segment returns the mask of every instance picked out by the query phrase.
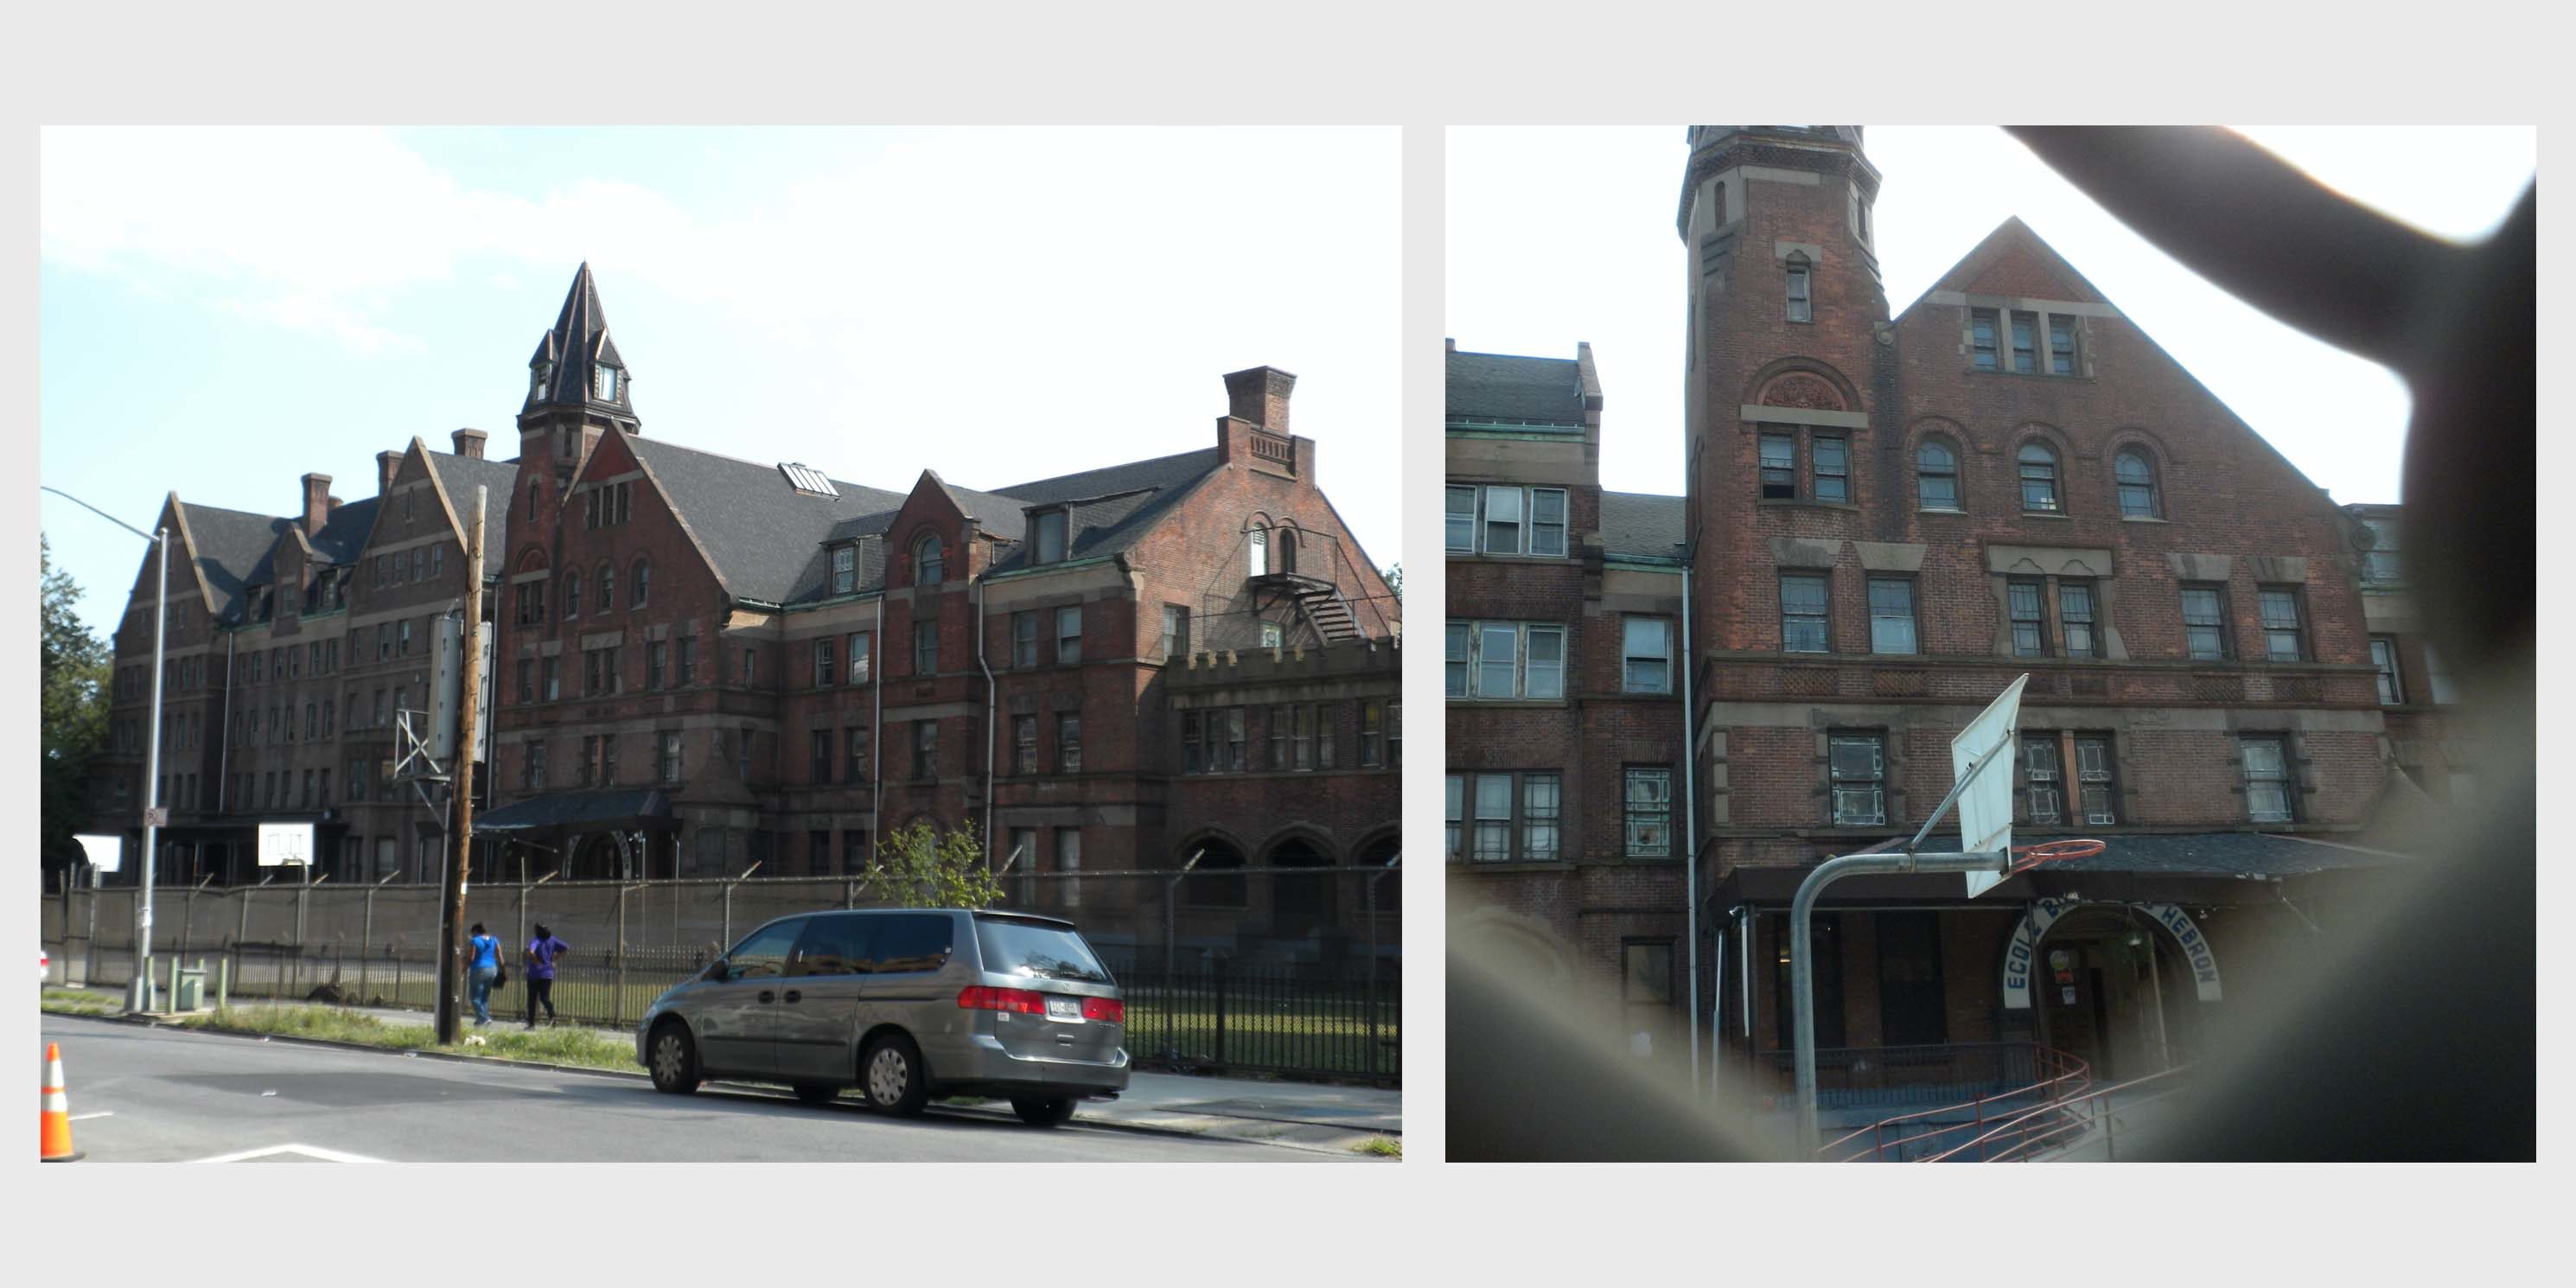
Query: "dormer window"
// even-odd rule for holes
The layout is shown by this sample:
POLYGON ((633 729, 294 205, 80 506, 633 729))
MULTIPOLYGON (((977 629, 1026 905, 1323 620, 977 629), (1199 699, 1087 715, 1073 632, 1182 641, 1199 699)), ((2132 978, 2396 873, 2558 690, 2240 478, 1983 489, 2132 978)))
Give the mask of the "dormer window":
POLYGON ((617 402, 620 373, 616 368, 604 364, 595 368, 594 379, 594 399, 603 402, 617 402))
POLYGON ((545 399, 553 365, 548 363, 540 363, 533 369, 530 396, 531 402, 541 402, 545 399))
POLYGON ((835 595, 847 595, 855 591, 856 546, 846 544, 833 548, 831 555, 831 593, 835 595))
POLYGON ((1064 561, 1067 553, 1068 512, 1060 509, 1040 513, 1034 518, 1033 549, 1033 563, 1048 564, 1064 561))

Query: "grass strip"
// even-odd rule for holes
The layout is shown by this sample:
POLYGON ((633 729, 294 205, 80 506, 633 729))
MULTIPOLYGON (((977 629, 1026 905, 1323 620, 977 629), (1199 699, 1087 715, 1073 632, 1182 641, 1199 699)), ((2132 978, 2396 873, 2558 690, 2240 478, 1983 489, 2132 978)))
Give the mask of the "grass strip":
POLYGON ((103 1015, 119 1013, 123 1009, 121 1000, 87 990, 46 988, 41 992, 40 1009, 46 1013, 86 1016, 103 1015))
POLYGON ((1379 1157, 1402 1159, 1402 1143, 1398 1140, 1386 1137, 1374 1137, 1353 1147, 1353 1151, 1379 1157))
POLYGON ((389 1024, 373 1016, 327 1007, 258 1005, 226 1008, 177 1020, 182 1028, 321 1039, 395 1050, 413 1050, 494 1059, 630 1071, 638 1069, 631 1041, 577 1028, 551 1028, 532 1031, 496 1025, 477 1031, 468 1026, 465 1036, 482 1041, 437 1044, 432 1025, 389 1024))

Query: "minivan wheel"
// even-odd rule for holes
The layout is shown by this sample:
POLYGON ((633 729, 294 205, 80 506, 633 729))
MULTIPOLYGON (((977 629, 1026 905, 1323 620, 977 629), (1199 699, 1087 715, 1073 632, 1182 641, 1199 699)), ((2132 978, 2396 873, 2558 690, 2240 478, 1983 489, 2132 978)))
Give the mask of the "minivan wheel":
POLYGON ((1012 1098, 1011 1103, 1014 1110, 1024 1123, 1038 1127, 1054 1127, 1070 1120, 1074 1114, 1077 1102, 1071 1097, 1049 1097, 1045 1098, 1012 1098))
POLYGON ((666 1020, 655 1027, 648 1045, 649 1068, 653 1084, 658 1091, 673 1094, 690 1094, 699 1088, 702 1076, 691 1038, 684 1024, 676 1020, 666 1020))
POLYGON ((929 1100, 926 1075, 917 1046, 904 1034, 890 1032, 871 1043, 860 1060, 861 1087, 870 1107, 901 1117, 919 1114, 929 1100))
POLYGON ((840 1088, 830 1084, 800 1083, 794 1085, 792 1089, 798 1099, 808 1104, 818 1105, 829 1104, 837 1098, 840 1088))

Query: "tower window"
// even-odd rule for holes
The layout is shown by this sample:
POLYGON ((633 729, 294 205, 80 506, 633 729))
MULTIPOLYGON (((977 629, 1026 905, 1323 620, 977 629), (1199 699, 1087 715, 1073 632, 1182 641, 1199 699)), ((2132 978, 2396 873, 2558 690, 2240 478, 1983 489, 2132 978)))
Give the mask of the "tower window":
POLYGON ((1787 434, 1762 434, 1759 442, 1760 464, 1760 497, 1766 500, 1795 499, 1795 437, 1787 434))
POLYGON ((552 369, 551 364, 541 363, 534 367, 530 398, 532 402, 540 402, 545 399, 552 369))
POLYGON ((1793 254, 1787 264, 1787 320, 1793 322, 1812 322, 1811 289, 1811 266, 1803 255, 1793 254))
POLYGON ((594 396, 597 401, 612 402, 617 401, 620 372, 615 368, 604 365, 595 368, 594 387, 594 396))
POLYGON ((1814 499, 1823 502, 1849 502, 1847 444, 1842 437, 1820 436, 1812 439, 1810 447, 1814 499))
POLYGON ((924 535, 915 545, 915 584, 922 586, 936 586, 944 582, 944 558, 941 540, 935 532, 924 535))
POLYGON ((1266 527, 1256 523, 1250 529, 1248 535, 1248 576, 1255 577, 1268 575, 1267 548, 1268 531, 1266 527))
POLYGON ((1986 309, 1972 310, 1972 324, 1971 331, 1974 366, 1976 370, 1991 371, 1998 369, 1997 351, 1998 317, 1996 310, 1986 309))

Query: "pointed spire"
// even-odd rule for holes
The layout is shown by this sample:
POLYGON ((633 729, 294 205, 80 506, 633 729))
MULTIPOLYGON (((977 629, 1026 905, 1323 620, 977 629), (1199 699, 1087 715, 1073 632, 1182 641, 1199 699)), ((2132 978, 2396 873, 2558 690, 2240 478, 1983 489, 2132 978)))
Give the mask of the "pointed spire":
POLYGON ((594 275, 585 260, 579 268, 553 328, 543 336, 529 365, 544 372, 542 383, 532 378, 529 405, 594 403, 623 408, 627 406, 625 366, 610 338, 594 275), (618 370, 613 397, 598 397, 597 368, 604 366, 618 370))

